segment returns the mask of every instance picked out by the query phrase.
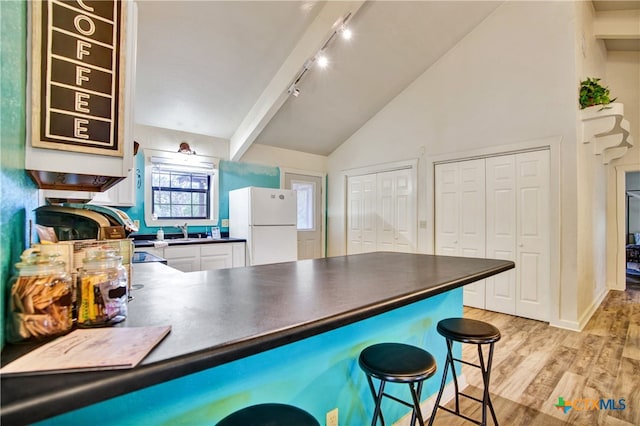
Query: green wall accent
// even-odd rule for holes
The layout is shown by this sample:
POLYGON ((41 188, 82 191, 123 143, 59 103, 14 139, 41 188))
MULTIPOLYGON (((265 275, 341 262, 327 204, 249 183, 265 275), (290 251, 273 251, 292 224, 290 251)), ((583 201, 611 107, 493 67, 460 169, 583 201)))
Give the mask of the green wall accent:
MULTIPOLYGON (((265 166, 255 164, 221 160, 219 166, 219 219, 228 219, 228 191, 248 186, 275 188, 280 188, 280 171, 278 167, 265 166)), ((122 209, 134 220, 140 220, 140 228, 138 234, 155 234, 159 227, 146 227, 144 219, 144 187, 145 165, 143 153, 138 153, 135 163, 137 171, 135 176, 140 175, 141 187, 136 187, 136 206, 122 209)), ((189 226, 190 233, 205 233, 207 227, 201 226, 189 226)), ((170 229, 164 228, 165 233, 178 233, 178 229, 170 229)), ((221 227, 221 231, 228 231, 228 227, 221 227)))
POLYGON ((20 255, 27 245, 29 240, 27 223, 30 218, 35 222, 32 210, 38 206, 38 189, 24 170, 25 156, 26 124, 25 116, 26 102, 26 67, 27 3, 23 1, 0 1, 0 37, 2 41, 0 51, 0 73, 1 77, 0 88, 1 99, 0 120, 0 259, 0 345, 4 347, 4 334, 6 315, 6 303, 10 278, 14 273, 13 264, 18 261, 20 255))
MULTIPOLYGON (((383 342, 401 342, 425 348, 436 358, 438 369, 435 375, 426 381, 422 396, 423 401, 436 393, 439 388, 446 352, 445 339, 436 332, 436 323, 445 317, 462 317, 462 287, 383 314, 296 342, 106 401, 43 421, 38 425, 56 425, 89 424, 93 426, 108 425, 214 425, 229 413, 249 405, 266 402, 288 403, 303 408, 324 424, 325 413, 337 407, 339 411, 339 425, 363 425, 370 424, 374 404, 364 374, 358 366, 358 354, 368 345, 383 342)), ((386 423, 392 425, 411 409, 386 400, 383 408, 386 423)), ((407 384, 389 384, 384 390, 404 399, 410 398, 407 384)), ((461 344, 454 344, 454 356, 461 357, 461 344)))
MULTIPOLYGON (((220 191, 219 206, 219 215, 220 219, 229 219, 229 214, 228 195, 229 191, 245 187, 251 186, 271 188, 280 188, 280 171, 278 167, 273 167, 248 163, 235 162, 231 161, 221 161, 219 166, 220 168, 220 174, 219 187, 220 191)), ((222 231, 228 231, 228 228, 221 228, 222 231)))

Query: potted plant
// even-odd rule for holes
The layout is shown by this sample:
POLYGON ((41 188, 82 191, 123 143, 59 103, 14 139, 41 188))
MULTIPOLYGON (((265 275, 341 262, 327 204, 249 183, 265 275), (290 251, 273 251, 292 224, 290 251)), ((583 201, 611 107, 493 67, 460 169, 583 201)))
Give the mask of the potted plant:
POLYGON ((602 105, 601 110, 607 108, 608 103, 614 102, 617 98, 611 99, 609 98, 610 93, 608 88, 599 84, 600 78, 588 78, 581 82, 580 85, 579 101, 581 109, 596 105, 602 105))

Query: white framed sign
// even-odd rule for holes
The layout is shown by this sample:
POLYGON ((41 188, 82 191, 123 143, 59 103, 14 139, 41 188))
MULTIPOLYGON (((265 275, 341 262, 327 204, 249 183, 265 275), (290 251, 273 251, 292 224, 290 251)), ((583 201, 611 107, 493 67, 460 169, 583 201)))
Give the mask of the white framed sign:
POLYGON ((125 64, 125 7, 121 0, 44 0, 31 2, 32 73, 31 77, 32 99, 32 147, 89 153, 123 157, 125 64))

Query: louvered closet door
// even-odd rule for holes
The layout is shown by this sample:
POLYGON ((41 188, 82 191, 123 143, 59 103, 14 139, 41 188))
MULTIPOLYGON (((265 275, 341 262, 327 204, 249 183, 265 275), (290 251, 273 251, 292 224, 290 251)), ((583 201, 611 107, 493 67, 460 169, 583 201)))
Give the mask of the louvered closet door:
MULTIPOLYGON (((436 254, 469 257, 485 257, 485 170, 484 159, 480 159, 454 163, 435 165, 436 183, 436 254)), ((481 308, 485 308, 485 281, 481 280, 464 286, 464 305, 481 308)))
POLYGON ((416 209, 414 200, 412 171, 408 169, 377 173, 377 251, 415 252, 416 209))
POLYGON ((347 254, 353 254, 371 252, 376 250, 376 179, 375 175, 363 175, 348 178, 347 186, 348 190, 347 221, 347 254))
MULTIPOLYGON (((515 155, 486 158, 486 257, 491 258, 516 261, 516 186, 515 155)), ((486 279, 486 309, 515 315, 516 309, 516 270, 509 270, 486 279)))
POLYGON ((549 287, 550 268, 549 245, 549 151, 544 151, 516 154, 517 198, 517 235, 516 262, 517 268, 516 315, 544 321, 549 321, 549 287))

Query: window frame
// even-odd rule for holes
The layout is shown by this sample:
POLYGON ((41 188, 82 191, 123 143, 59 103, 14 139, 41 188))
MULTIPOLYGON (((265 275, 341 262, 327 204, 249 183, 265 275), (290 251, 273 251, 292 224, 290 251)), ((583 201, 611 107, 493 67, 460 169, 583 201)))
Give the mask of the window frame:
POLYGON ((153 227, 171 227, 176 225, 177 223, 186 221, 189 225, 200 226, 214 226, 218 224, 219 214, 219 158, 197 155, 192 155, 147 149, 144 150, 145 162, 144 203, 144 216, 146 226, 153 227), (184 218, 164 219, 154 218, 152 213, 153 207, 153 203, 152 174, 154 167, 158 167, 161 162, 160 167, 166 167, 176 171, 180 171, 196 173, 201 173, 206 170, 202 168, 205 164, 207 167, 206 174, 210 174, 209 203, 210 218, 206 219, 192 219, 184 218))

